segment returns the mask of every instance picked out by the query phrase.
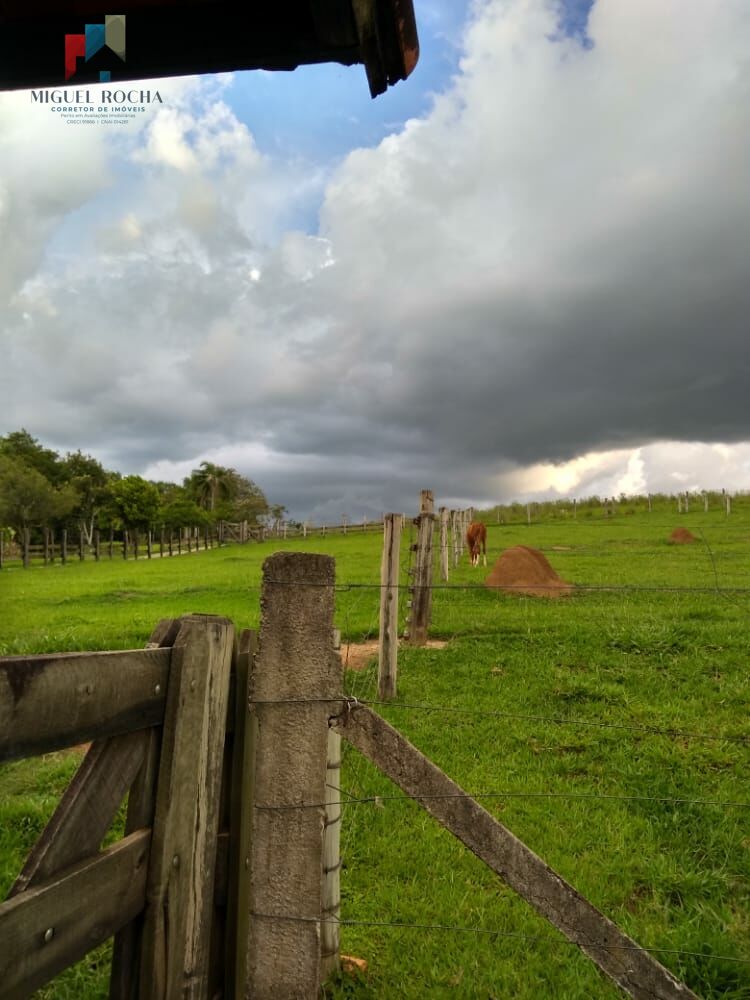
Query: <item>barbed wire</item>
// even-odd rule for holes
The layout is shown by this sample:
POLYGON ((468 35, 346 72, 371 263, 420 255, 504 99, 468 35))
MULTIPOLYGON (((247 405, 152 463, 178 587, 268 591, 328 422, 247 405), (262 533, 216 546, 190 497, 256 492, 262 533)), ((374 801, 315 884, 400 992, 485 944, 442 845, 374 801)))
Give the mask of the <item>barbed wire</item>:
MULTIPOLYGON (((612 592, 701 593, 718 593, 723 594, 750 593, 750 587, 736 586, 681 586, 654 584, 587 584, 569 583, 572 592, 612 592)), ((331 588, 338 593, 363 589, 368 590, 381 590, 391 586, 400 590, 409 589, 410 584, 403 583, 393 584, 383 584, 379 582, 351 581, 331 584, 314 581, 291 581, 268 579, 264 583, 280 587, 331 588)), ((488 585, 484 583, 464 583, 460 584, 440 583, 432 583, 429 589, 452 591, 480 591, 490 593, 500 591, 559 590, 560 584, 540 584, 542 583, 488 585)), ((251 585, 247 589, 251 591, 261 589, 261 585, 255 586, 251 585)))
MULTIPOLYGON (((550 935, 535 935, 484 928, 432 923, 414 923, 394 921, 376 921, 341 919, 281 914, 270 914, 252 911, 250 915, 255 918, 282 921, 309 923, 333 923, 343 926, 352 926, 394 928, 402 930, 422 930, 471 933, 483 936, 508 938, 581 948, 579 944, 562 937, 557 938, 550 935)), ((604 951, 627 951, 652 954, 667 954, 684 957, 693 957, 744 964, 750 964, 750 959, 702 952, 697 952, 651 946, 627 945, 619 945, 586 941, 586 947, 604 951)))
POLYGON ((448 706, 441 706, 393 701, 383 701, 375 699, 363 699, 339 696, 328 698, 317 698, 254 700, 250 704, 261 705, 324 704, 332 705, 341 702, 345 707, 368 706, 377 706, 417 711, 438 712, 469 715, 473 717, 487 717, 605 729, 647 733, 651 735, 663 735, 675 738, 737 743, 741 745, 750 745, 750 737, 707 733, 621 723, 610 723, 578 719, 567 719, 559 717, 448 706))
POLYGON ((502 712, 492 710, 468 709, 446 706, 437 706, 387 701, 371 700, 363 704, 424 711, 454 713, 482 717, 492 717, 586 727, 649 733, 653 735, 666 735, 670 737, 725 742, 734 742, 744 745, 750 745, 750 737, 686 731, 676 729, 645 726, 631 724, 609 723, 576 719, 567 719, 550 716, 502 712))
POLYGON ((318 809, 333 805, 380 804, 387 801, 402 803, 412 801, 444 800, 459 799, 463 800, 498 799, 554 799, 657 802, 662 804, 700 806, 720 806, 728 808, 750 808, 750 802, 713 799, 695 799, 661 796, 633 795, 624 795, 604 793, 568 792, 519 792, 510 790, 504 791, 450 793, 434 794, 374 795, 358 798, 351 798, 334 802, 286 803, 255 803, 253 808, 263 811, 289 811, 309 809, 318 809))

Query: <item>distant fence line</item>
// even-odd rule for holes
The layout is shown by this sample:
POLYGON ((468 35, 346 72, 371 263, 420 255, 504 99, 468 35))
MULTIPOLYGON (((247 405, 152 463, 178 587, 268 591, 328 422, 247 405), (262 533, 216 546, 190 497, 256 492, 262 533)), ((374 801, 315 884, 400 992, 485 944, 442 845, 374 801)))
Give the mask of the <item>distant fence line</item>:
POLYGON ((164 526, 156 530, 112 529, 108 532, 95 529, 89 541, 82 531, 63 529, 58 532, 48 528, 42 530, 42 543, 31 543, 28 528, 21 539, 8 542, 0 530, 0 567, 11 561, 21 561, 28 567, 32 559, 41 560, 44 565, 60 562, 109 559, 151 559, 204 551, 231 543, 261 542, 274 539, 381 531, 384 521, 364 519, 360 522, 346 521, 332 525, 316 525, 310 522, 279 522, 273 526, 253 525, 248 522, 218 522, 214 525, 201 527, 195 526, 171 529, 164 526))
MULTIPOLYGON (((165 525, 148 531, 121 529, 105 531, 94 530, 89 541, 83 531, 43 529, 43 543, 31 544, 29 529, 21 537, 9 542, 0 528, 0 570, 6 562, 21 561, 28 567, 34 558, 47 565, 59 561, 112 558, 150 559, 208 550, 229 543, 263 542, 273 539, 320 537, 385 531, 388 515, 384 514, 380 518, 355 520, 344 515, 338 524, 317 524, 312 521, 278 520, 271 525, 221 521, 209 526, 192 526, 170 529, 165 525)), ((473 508, 455 510, 442 507, 434 522, 440 533, 441 578, 447 580, 451 553, 455 566, 464 550, 463 537, 470 521, 475 518, 489 524, 537 523, 560 520, 607 520, 619 515, 673 511, 678 514, 719 509, 728 517, 739 500, 744 502, 750 494, 741 492, 713 491, 580 499, 503 504, 477 511, 473 508), (450 547, 447 541, 449 529, 453 539, 450 547)), ((400 533, 411 523, 418 524, 424 511, 421 506, 418 515, 400 514, 400 533)))

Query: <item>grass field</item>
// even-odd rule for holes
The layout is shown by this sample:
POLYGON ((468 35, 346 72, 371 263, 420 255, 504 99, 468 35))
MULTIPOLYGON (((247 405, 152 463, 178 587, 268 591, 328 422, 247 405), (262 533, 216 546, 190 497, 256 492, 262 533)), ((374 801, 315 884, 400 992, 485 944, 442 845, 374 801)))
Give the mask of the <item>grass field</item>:
MULTIPOLYGON (((489 526, 490 557, 518 542, 541 548, 562 577, 581 586, 572 597, 554 602, 473 588, 485 575, 464 562, 450 577, 456 588, 435 590, 432 635, 449 640, 444 649, 401 650, 398 702, 378 710, 468 791, 504 793, 481 802, 640 944, 665 951, 658 957, 703 998, 750 999, 750 685, 747 662, 750 571, 750 517, 697 513, 658 514, 551 524, 489 526), (677 523, 691 529, 700 542, 679 547, 666 542, 677 523), (645 729, 680 730, 680 736, 645 729)), ((368 975, 328 985, 330 997, 609 998, 621 995, 588 962, 417 806, 399 794, 369 763, 349 749, 341 778, 345 797, 380 799, 344 808, 342 917, 359 923, 343 928, 343 951, 368 960, 368 975)), ((327 552, 337 557, 337 625, 347 640, 358 641, 377 635, 380 536, 351 534, 238 547, 164 560, 5 569, 0 574, 1 654, 142 646, 156 620, 196 610, 229 615, 239 627, 257 626, 261 560, 278 548, 327 552)), ((5 893, 77 762, 73 752, 5 766, 0 772, 0 893, 5 893)), ((48 998, 106 997, 106 948, 39 993, 48 998)), ((362 699, 376 697, 375 665, 347 674, 348 690, 362 699)), ((405 574, 409 535, 401 543, 405 574)))

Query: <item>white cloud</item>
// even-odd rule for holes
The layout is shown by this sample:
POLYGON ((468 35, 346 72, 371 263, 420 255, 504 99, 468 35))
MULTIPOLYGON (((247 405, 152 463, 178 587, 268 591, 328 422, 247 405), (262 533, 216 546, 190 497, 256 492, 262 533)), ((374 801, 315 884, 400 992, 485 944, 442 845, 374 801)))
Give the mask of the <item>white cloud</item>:
POLYGON ((543 0, 482 0, 466 32, 459 73, 425 115, 371 149, 355 149, 329 179, 325 168, 273 160, 232 106, 231 79, 181 82, 150 117, 108 149, 103 133, 48 135, 9 99, 1 102, 0 223, 20 250, 0 272, 4 372, 0 376, 10 428, 23 425, 65 447, 106 448, 121 466, 156 468, 167 456, 176 469, 231 448, 249 475, 258 462, 281 498, 305 508, 361 502, 401 506, 423 484, 446 496, 493 501, 503 492, 617 492, 630 489, 746 484, 750 364, 745 335, 750 304, 750 213, 745 162, 750 134, 750 8, 744 0, 703 0, 686 14, 684 0, 597 0, 589 25, 593 48, 559 37, 556 6, 543 0), (301 232, 296 214, 320 202, 320 230, 301 232), (44 258, 55 230, 76 236, 44 258), (35 371, 35 399, 24 392, 22 374, 35 371))

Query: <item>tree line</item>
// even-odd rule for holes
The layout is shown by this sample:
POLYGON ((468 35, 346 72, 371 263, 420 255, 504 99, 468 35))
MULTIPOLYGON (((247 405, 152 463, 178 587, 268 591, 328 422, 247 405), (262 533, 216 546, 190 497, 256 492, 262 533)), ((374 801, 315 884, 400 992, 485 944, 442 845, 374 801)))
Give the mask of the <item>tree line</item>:
POLYGON ((221 521, 244 521, 256 525, 282 518, 285 508, 280 505, 270 506, 261 488, 235 470, 205 461, 179 484, 149 480, 137 475, 126 475, 107 469, 95 458, 78 450, 63 455, 45 446, 24 429, 0 437, 0 529, 6 540, 38 542, 44 531, 79 530, 84 543, 91 546, 95 531, 148 531, 158 526, 171 530, 211 527, 221 521))

